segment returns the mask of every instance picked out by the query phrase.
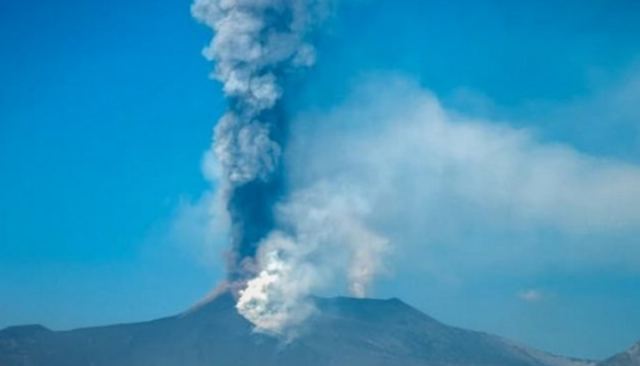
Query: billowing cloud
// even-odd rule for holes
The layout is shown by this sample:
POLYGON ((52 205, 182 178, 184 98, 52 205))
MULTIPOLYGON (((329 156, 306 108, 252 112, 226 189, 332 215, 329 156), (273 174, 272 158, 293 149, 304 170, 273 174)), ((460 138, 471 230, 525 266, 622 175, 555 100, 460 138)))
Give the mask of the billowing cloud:
POLYGON ((565 267, 607 265, 637 268, 640 263, 640 249, 631 234, 640 232, 640 167, 628 163, 584 154, 568 145, 540 141, 533 130, 513 128, 508 123, 472 118, 444 109, 436 97, 411 82, 398 76, 365 81, 344 105, 326 114, 302 114, 295 125, 293 142, 287 154, 292 186, 305 186, 319 179, 346 182, 365 198, 372 209, 364 220, 393 243, 398 262, 436 271, 456 272, 502 267, 517 271, 553 266, 565 267))
POLYGON ((388 249, 388 240, 365 226, 362 218, 370 213, 367 201, 347 187, 332 183, 321 182, 307 189, 296 192, 278 207, 279 224, 288 231, 275 231, 260 244, 257 265, 260 269, 258 274, 241 293, 237 306, 240 312, 255 324, 258 330, 293 336, 297 330, 297 326, 313 312, 314 308, 308 296, 329 289, 340 291, 341 284, 354 296, 364 296, 374 277, 384 270, 382 257, 388 249))

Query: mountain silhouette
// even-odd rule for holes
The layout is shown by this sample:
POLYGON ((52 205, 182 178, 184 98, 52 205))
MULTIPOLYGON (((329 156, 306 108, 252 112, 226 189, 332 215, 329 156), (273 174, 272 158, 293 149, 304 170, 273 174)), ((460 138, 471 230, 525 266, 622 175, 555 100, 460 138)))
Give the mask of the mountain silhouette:
MULTIPOLYGON (((64 331, 52 331, 38 325, 11 327, 0 331, 0 365, 7 366, 248 366, 256 365, 302 366, 416 366, 420 365, 439 366, 587 366, 595 363, 561 357, 524 347, 494 335, 447 326, 397 299, 381 300, 338 297, 314 299, 318 311, 301 329, 297 337, 289 341, 255 332, 251 324, 236 312, 234 300, 230 294, 223 294, 206 303, 183 314, 147 322, 96 327, 64 331)), ((612 363, 604 366, 637 366, 637 363, 612 363)))

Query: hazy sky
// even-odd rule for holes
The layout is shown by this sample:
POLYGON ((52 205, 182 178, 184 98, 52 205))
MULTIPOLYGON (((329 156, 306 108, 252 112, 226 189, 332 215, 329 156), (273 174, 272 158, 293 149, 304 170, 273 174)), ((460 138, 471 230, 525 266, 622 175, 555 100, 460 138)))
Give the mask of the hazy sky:
MULTIPOLYGON (((640 3, 636 1, 464 1, 421 1, 343 0, 318 37, 318 61, 301 89, 288 99, 288 107, 299 122, 292 135, 291 181, 301 182, 354 166, 362 168, 361 176, 390 176, 383 183, 398 189, 377 191, 384 213, 370 218, 398 244, 374 296, 399 297, 446 323, 497 333, 546 350, 577 356, 604 357, 640 339, 640 196, 640 42, 640 3), (472 158, 459 159, 460 150, 472 153, 472 158), (350 149, 347 160, 335 152, 350 149)), ((4 1, 0 4, 0 297, 0 326, 38 322, 55 329, 149 319, 182 311, 203 297, 221 277, 220 247, 199 246, 198 203, 208 186, 201 171, 203 154, 210 144, 212 126, 225 107, 217 84, 207 78, 211 67, 199 54, 211 35, 189 16, 189 1, 128 1, 44 0, 36 2, 4 1)))

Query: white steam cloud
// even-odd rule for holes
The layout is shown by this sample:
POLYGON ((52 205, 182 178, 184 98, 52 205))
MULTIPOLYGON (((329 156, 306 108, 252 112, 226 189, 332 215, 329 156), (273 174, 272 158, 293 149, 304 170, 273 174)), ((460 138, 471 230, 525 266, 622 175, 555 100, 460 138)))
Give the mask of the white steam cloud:
POLYGON ((369 229, 363 219, 371 212, 368 203, 355 192, 338 185, 324 182, 293 194, 290 199, 278 208, 278 214, 282 227, 288 227, 290 234, 275 230, 261 245, 257 261, 260 271, 257 277, 249 281, 246 289, 242 291, 237 307, 241 314, 254 323, 258 330, 293 336, 298 325, 313 313, 313 304, 307 296, 344 280, 353 296, 364 297, 373 277, 383 270, 381 257, 388 249, 388 240, 369 229))
POLYGON ((636 271, 640 268, 640 249, 636 239, 640 229, 640 166, 629 162, 589 155, 574 149, 571 145, 540 140, 531 130, 514 128, 505 123, 464 116, 444 108, 438 99, 409 79, 391 76, 364 79, 344 104, 326 113, 303 114, 296 121, 286 159, 292 187, 304 187, 320 179, 345 182, 362 197, 366 197, 370 209, 364 220, 394 244, 391 270, 399 277, 412 272, 427 276, 459 280, 474 278, 498 269, 510 273, 529 273, 545 268, 571 269, 610 266, 636 271))

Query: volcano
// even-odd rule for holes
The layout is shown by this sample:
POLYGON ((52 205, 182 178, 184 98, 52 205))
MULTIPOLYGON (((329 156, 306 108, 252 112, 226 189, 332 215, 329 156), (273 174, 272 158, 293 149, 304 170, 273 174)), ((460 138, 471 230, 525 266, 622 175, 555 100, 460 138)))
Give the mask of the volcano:
MULTIPOLYGON (((380 300, 344 298, 314 298, 317 311, 294 339, 287 341, 254 331, 252 325, 236 312, 234 298, 229 294, 223 294, 196 308, 178 315, 147 322, 96 327, 64 331, 53 331, 38 325, 11 327, 0 331, 0 365, 8 366, 225 366, 279 365, 284 366, 416 366, 420 365, 441 366, 473 365, 478 366, 588 366, 596 363, 561 357, 524 347, 494 335, 447 326, 397 299, 380 300)), ((605 366, 624 365, 612 363, 605 366)), ((634 366, 639 363, 624 363, 634 366)))

